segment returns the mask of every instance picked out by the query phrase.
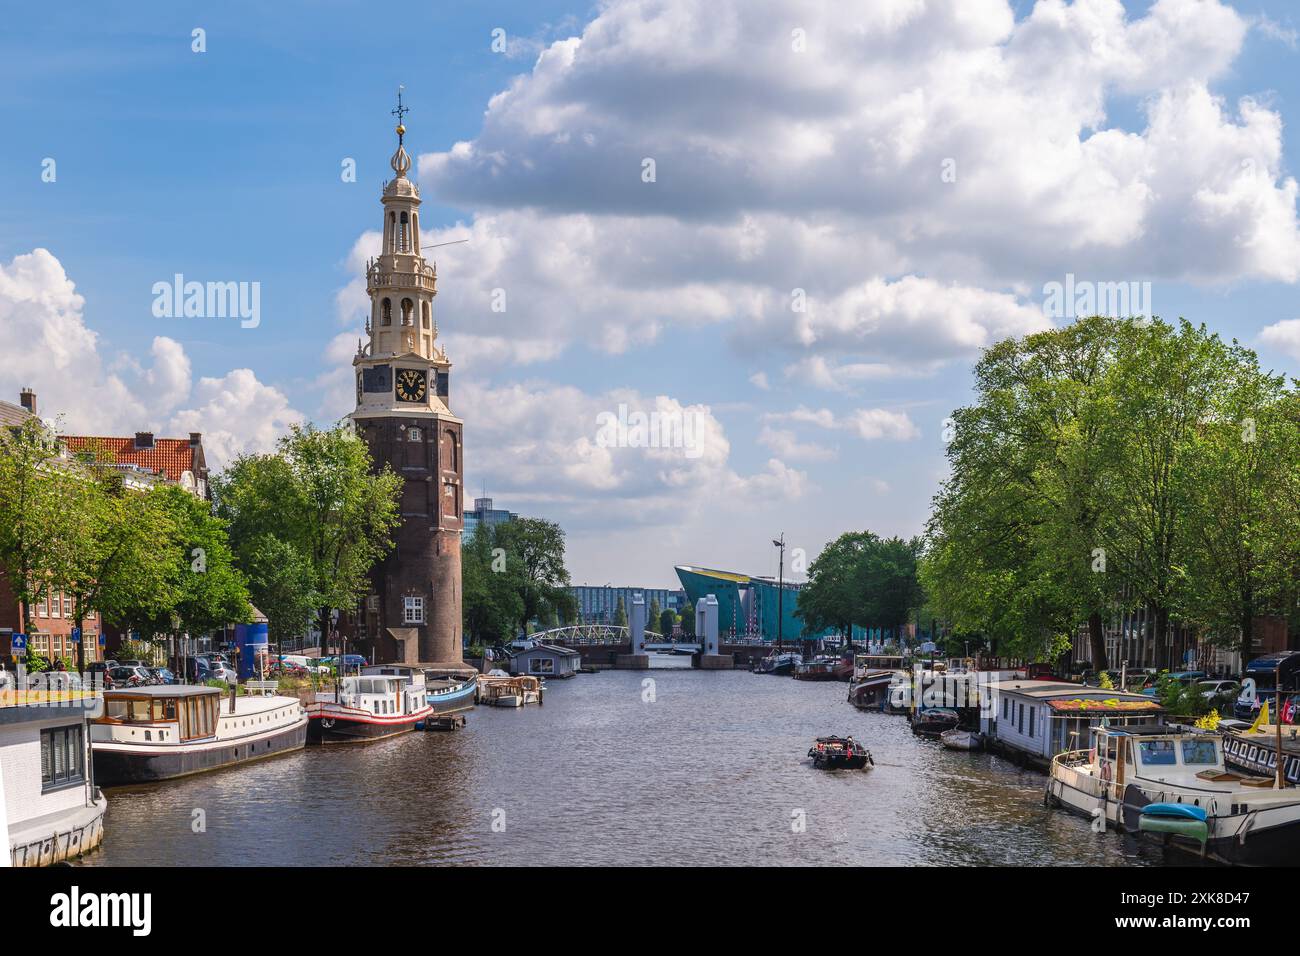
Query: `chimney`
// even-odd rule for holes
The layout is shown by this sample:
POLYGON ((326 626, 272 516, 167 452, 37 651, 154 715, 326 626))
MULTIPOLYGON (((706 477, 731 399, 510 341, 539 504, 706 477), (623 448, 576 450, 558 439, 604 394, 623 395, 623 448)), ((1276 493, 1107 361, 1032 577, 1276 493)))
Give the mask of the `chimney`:
POLYGON ((28 388, 23 388, 20 392, 20 403, 23 408, 31 414, 35 415, 37 410, 36 395, 32 389, 28 388))
POLYGON ((197 447, 201 444, 201 432, 189 432, 189 444, 190 448, 197 447))
POLYGON ((137 450, 150 449, 154 448, 154 437, 152 432, 135 432, 135 447, 137 450))

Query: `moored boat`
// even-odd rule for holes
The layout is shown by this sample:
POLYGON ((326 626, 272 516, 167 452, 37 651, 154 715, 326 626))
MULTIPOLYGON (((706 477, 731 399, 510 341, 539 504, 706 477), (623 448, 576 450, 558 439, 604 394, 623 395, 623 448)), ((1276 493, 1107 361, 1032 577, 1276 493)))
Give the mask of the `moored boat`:
POLYGON ((477 675, 464 679, 456 679, 450 678, 427 681, 425 699, 434 715, 450 714, 461 710, 472 709, 476 702, 478 686, 477 675))
POLYGON ((966 751, 977 751, 983 748, 983 738, 981 733, 957 728, 940 733, 940 740, 943 745, 950 749, 966 751))
POLYGON ((822 657, 817 657, 812 660, 799 663, 795 665, 792 675, 796 680, 819 681, 830 681, 838 679, 837 670, 838 661, 834 658, 822 657))
POLYGON ((807 755, 812 759, 814 767, 820 769, 861 769, 875 764, 868 749, 849 736, 842 737, 832 736, 816 738, 807 755))
POLYGON ((956 711, 945 708, 931 708, 916 711, 911 718, 911 728, 914 734, 933 739, 939 738, 943 732, 954 729, 960 721, 960 716, 956 711))
POLYGON ((894 674, 890 671, 869 671, 856 676, 848 689, 848 702, 860 709, 883 709, 886 703, 889 691, 894 680, 894 674))
POLYGON ((295 697, 250 695, 226 697, 219 688, 203 686, 161 685, 104 691, 104 713, 90 722, 90 733, 95 782, 102 787, 158 781, 224 767, 300 749, 304 745, 308 723, 307 713, 295 697))
POLYGON ((782 676, 792 675, 797 666, 802 663, 802 655, 791 652, 785 652, 780 654, 771 654, 761 660, 754 668, 754 673, 767 674, 782 676))
POLYGON ((529 703, 543 704, 545 687, 537 677, 526 675, 514 677, 504 677, 488 674, 477 677, 477 701, 485 705, 512 708, 517 708, 529 703))
POLYGON ((409 731, 435 711, 426 699, 426 683, 423 673, 417 669, 400 665, 374 665, 362 668, 360 674, 341 678, 336 689, 318 692, 315 700, 307 705, 308 725, 308 741, 315 744, 325 744, 373 741, 409 731))
POLYGON ((1068 751, 1054 757, 1045 796, 1049 803, 1175 849, 1231 864, 1290 865, 1300 854, 1300 792, 1292 787, 1278 789, 1273 778, 1248 776, 1225 769, 1222 738, 1213 732, 1163 729, 1147 730, 1094 727, 1092 749, 1068 751))

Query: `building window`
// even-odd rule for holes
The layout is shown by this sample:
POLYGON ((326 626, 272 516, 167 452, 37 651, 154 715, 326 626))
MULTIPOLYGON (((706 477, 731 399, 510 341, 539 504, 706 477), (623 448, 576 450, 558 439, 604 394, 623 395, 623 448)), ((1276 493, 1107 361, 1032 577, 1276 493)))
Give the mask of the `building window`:
POLYGON ((382 301, 382 314, 381 318, 383 326, 390 326, 392 323, 392 305, 390 299, 384 298, 382 301))
POLYGON ((84 749, 81 725, 72 725, 41 731, 42 792, 46 792, 84 783, 84 749))
POLYGON ((370 612, 377 612, 379 609, 379 596, 376 594, 370 594, 367 599, 367 607, 370 612))
POLYGON ((407 624, 425 624, 424 598, 408 596, 404 598, 403 620, 407 624))
POLYGON ((412 442, 420 442, 422 437, 421 429, 417 427, 412 427, 408 429, 408 440, 412 442))
POLYGON ((1029 711, 1029 724, 1028 735, 1032 738, 1035 734, 1034 730, 1035 720, 1034 722, 1035 715, 1035 711, 1032 707, 1029 711))
POLYGON ((37 616, 43 618, 48 618, 48 599, 46 594, 42 593, 37 604, 37 616))

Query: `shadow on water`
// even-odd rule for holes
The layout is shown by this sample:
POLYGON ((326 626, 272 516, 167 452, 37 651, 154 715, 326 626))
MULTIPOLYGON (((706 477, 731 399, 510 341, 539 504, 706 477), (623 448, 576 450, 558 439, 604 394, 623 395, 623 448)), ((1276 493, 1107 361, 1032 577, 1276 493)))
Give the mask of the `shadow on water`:
POLYGON ((90 865, 599 864, 1158 865, 1159 851, 1091 830, 1087 821, 1043 807, 1044 776, 989 755, 954 752, 912 735, 904 718, 854 710, 844 700, 845 684, 796 682, 788 678, 684 669, 673 665, 650 671, 612 671, 549 683, 544 706, 516 710, 477 708, 464 731, 411 734, 365 746, 312 749, 264 762, 161 784, 110 790, 104 847, 84 860, 90 865), (805 755, 813 736, 849 732, 872 748, 877 766, 864 772, 814 770, 805 755))

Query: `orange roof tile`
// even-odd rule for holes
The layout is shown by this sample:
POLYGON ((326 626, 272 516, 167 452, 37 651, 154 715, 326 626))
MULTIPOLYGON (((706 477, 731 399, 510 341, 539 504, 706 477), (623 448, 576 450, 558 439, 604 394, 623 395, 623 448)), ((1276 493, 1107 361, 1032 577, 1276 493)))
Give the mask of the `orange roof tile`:
MULTIPOLYGON (((194 451, 188 439, 155 439, 152 448, 136 449, 134 438, 113 438, 82 436, 62 436, 69 450, 75 453, 82 450, 92 443, 96 443, 113 456, 118 464, 131 464, 165 476, 170 481, 179 482, 185 471, 194 472, 194 451)), ((196 473, 195 478, 204 477, 196 473)))

